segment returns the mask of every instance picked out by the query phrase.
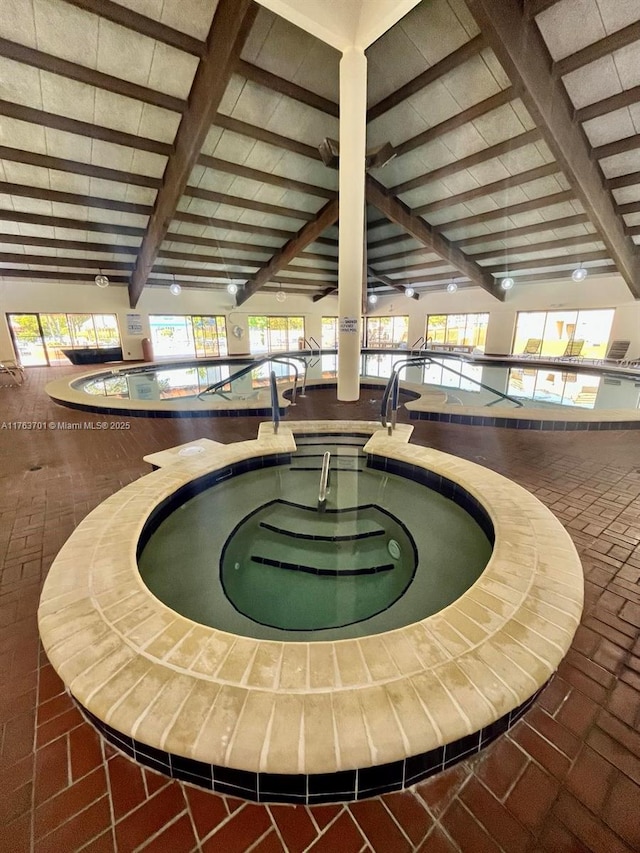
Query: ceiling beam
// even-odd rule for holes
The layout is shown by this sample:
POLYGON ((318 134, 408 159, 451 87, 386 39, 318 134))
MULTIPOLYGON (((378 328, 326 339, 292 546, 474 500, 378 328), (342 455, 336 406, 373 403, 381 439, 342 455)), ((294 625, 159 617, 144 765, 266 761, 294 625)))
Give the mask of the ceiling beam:
POLYGON ((503 90, 424 131, 394 147, 397 156, 401 156, 423 145, 433 141, 442 135, 458 128, 482 116, 491 111, 507 104, 517 96, 511 86, 503 90))
POLYGON ((556 5, 559 0, 524 0, 525 6, 525 14, 529 17, 534 17, 552 6, 556 5))
POLYGON ((321 161, 321 156, 318 148, 306 144, 299 141, 253 125, 218 112, 215 117, 213 125, 274 146, 311 159, 321 161))
POLYGON ((19 263, 40 266, 55 266, 75 268, 98 268, 98 264, 103 269, 131 270, 134 263, 102 259, 70 258, 47 255, 38 255, 18 253, 0 252, 0 263, 19 263))
POLYGON ((239 163, 235 163, 207 155, 200 155, 197 162, 204 167, 217 171, 241 177, 258 182, 275 186, 293 191, 326 199, 332 199, 337 197, 336 191, 331 189, 311 184, 276 174, 248 167, 239 163))
MULTIPOLYGON (((256 226, 250 223, 245 223, 233 220, 221 219, 200 214, 195 214, 185 211, 178 210, 174 214, 173 218, 174 222, 183 222, 195 225, 201 227, 208 227, 217 228, 223 230, 231 230, 239 232, 281 238, 286 240, 293 236, 293 232, 287 230, 263 226, 256 226)), ((164 239, 170 239, 166 235, 164 239)))
POLYGON ((48 227, 70 229, 76 231, 83 231, 116 234, 139 237, 143 237, 145 232, 143 228, 103 222, 95 222, 67 217, 61 217, 30 213, 19 211, 0 209, 0 221, 6 221, 48 227))
POLYGON ((591 156, 593 160, 598 160, 635 150, 640 148, 640 134, 635 134, 615 141, 595 147, 591 149, 591 156))
POLYGON ((329 295, 333 294, 337 294, 338 291, 336 287, 327 287, 320 293, 313 296, 312 300, 314 303, 319 301, 329 295))
POLYGON ((492 274, 497 275, 523 270, 527 270, 555 266, 574 265, 593 261, 604 260, 611 260, 608 251, 598 251, 596 252, 580 253, 533 259, 515 262, 507 262, 502 264, 484 267, 484 269, 489 270, 492 274))
POLYGON ((622 108, 628 107, 640 102, 640 84, 622 92, 581 108, 574 111, 574 119, 580 122, 584 122, 601 116, 622 108))
POLYGON ((553 63, 552 70, 552 76, 563 76, 633 43, 640 40, 640 20, 613 32, 609 35, 553 63))
POLYGON ((514 174, 502 179, 476 187, 472 189, 419 206, 413 209, 413 213, 418 216, 436 212, 471 200, 488 196, 495 192, 499 192, 559 173, 560 169, 557 163, 551 162, 527 171, 514 174))
POLYGON ((386 97, 381 100, 367 111, 367 122, 371 122, 447 73, 458 67, 481 51, 486 46, 482 34, 479 34, 386 97))
POLYGON ((186 186, 183 195, 187 197, 196 198, 243 209, 247 209, 282 217, 306 221, 310 221, 315 218, 315 214, 311 212, 257 201, 240 196, 236 196, 191 186, 186 186))
POLYGON ((478 261, 496 258, 507 253, 510 255, 549 251, 591 243, 597 243, 601 242, 598 233, 594 234, 584 234, 579 236, 563 238, 541 242, 536 242, 488 250, 472 254, 473 258, 478 261))
POLYGON ((64 0, 68 3, 145 36, 201 58, 205 57, 206 49, 205 43, 183 32, 172 28, 156 20, 140 14, 125 6, 110 0, 64 0))
POLYGON ((289 265, 294 258, 310 244, 317 240, 324 230, 337 221, 339 211, 338 200, 334 199, 328 202, 316 215, 313 221, 309 222, 270 259, 267 264, 262 267, 251 281, 247 281, 237 295, 237 305, 241 305, 266 283, 271 280, 280 270, 289 265))
POLYGON ((91 196, 31 186, 22 185, 6 182, 0 182, 0 193, 17 196, 75 205, 111 210, 148 216, 152 213, 152 206, 113 199, 91 196))
POLYGON ((246 61, 240 59, 235 66, 234 71, 248 80, 320 111, 334 117, 339 117, 339 105, 332 101, 246 61))
POLYGON ((470 225, 511 217, 523 213, 540 210, 558 204, 575 201, 575 193, 571 190, 565 190, 560 192, 536 198, 510 206, 451 220, 438 224, 439 230, 444 231, 448 229, 453 230, 470 225))
POLYGON ((0 38, 0 56, 34 68, 90 86, 175 112, 182 113, 187 105, 184 100, 96 70, 26 46, 0 38))
POLYGON ((468 0, 468 6, 504 69, 517 89, 524 103, 536 124, 542 131, 547 143, 608 249, 611 257, 635 298, 640 298, 640 261, 637 248, 625 234, 623 223, 616 213, 611 197, 604 187, 599 167, 590 156, 589 146, 581 126, 573 121, 573 107, 561 80, 551 74, 551 60, 546 44, 535 23, 524 16, 520 0, 502 0, 499 15, 495 14, 495 4, 490 0, 468 0))
MULTIPOLYGON (((391 287, 404 295, 406 288, 402 285, 389 278, 386 275, 376 272, 371 266, 367 265, 367 272, 368 276, 389 287, 391 287)), ((411 295, 411 299, 419 300, 419 295, 415 293, 411 295)))
MULTIPOLYGON (((136 255, 138 248, 138 244, 126 245, 116 245, 105 243, 95 243, 78 240, 56 239, 48 237, 41 237, 29 235, 20 235, 5 233, 0 233, 0 244, 12 244, 26 246, 32 246, 98 253, 121 254, 136 255)), ((93 259, 90 263, 97 263, 93 259)))
POLYGON ((605 179, 605 187, 609 190, 618 189, 635 185, 640 183, 640 171, 633 172, 611 178, 605 179))
POLYGON ((462 251, 445 237, 421 219, 413 214, 407 206, 387 191, 383 186, 369 175, 366 178, 366 200, 389 219, 403 228, 406 232, 432 250, 462 273, 499 300, 504 300, 504 291, 500 290, 492 278, 473 261, 466 257, 462 251))
MULTIPOLYGON (((56 280, 86 282, 93 282, 95 275, 95 270, 84 272, 75 272, 44 270, 32 270, 20 268, 0 268, 0 278, 8 277, 15 278, 26 278, 40 280, 56 280)), ((127 275, 109 275, 110 284, 118 284, 127 285, 129 276, 127 275)), ((51 266, 57 265, 52 262, 51 266)))
POLYGON ((537 142, 541 137, 540 131, 535 128, 492 146, 490 146, 464 158, 460 159, 390 188, 390 190, 395 196, 429 184, 434 181, 443 179, 464 170, 537 142))
POLYGON ((173 146, 167 143, 92 124, 74 119, 6 101, 0 99, 0 115, 10 118, 46 127, 111 143, 168 157, 173 151, 173 146))
POLYGON ((0 159, 31 165, 36 167, 83 175, 88 177, 128 184, 154 189, 159 189, 162 184, 161 179, 149 176, 99 166, 92 164, 55 157, 5 146, 0 146, 0 159))
POLYGON ((219 0, 208 37, 206 54, 199 63, 189 95, 188 106, 182 117, 174 142, 174 152, 168 160, 163 178, 163 187, 159 191, 129 286, 129 298, 132 309, 136 306, 161 244, 166 234, 193 167, 197 160, 227 86, 228 81, 257 14, 257 6, 249 0, 219 0))

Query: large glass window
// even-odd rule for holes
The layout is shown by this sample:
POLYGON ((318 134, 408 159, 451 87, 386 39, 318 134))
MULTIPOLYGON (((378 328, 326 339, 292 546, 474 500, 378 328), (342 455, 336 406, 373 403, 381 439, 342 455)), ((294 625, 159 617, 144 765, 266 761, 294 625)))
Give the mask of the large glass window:
POLYGON ((300 316, 249 316, 248 321, 250 344, 250 350, 252 354, 291 351, 299 348, 299 341, 305 337, 304 318, 300 316))
POLYGON ((512 353, 517 354, 527 352, 534 355, 553 356, 562 356, 571 344, 573 348, 572 354, 594 359, 603 358, 606 352, 615 309, 599 309, 579 310, 569 310, 542 312, 518 312, 512 353))
POLYGON ((408 326, 408 316, 383 316, 379 317, 367 317, 365 323, 366 329, 365 334, 366 347, 392 347, 396 348, 407 344, 408 326))
POLYGON ((224 316, 192 315, 150 315, 149 320, 154 353, 154 357, 214 357, 228 355, 225 320, 224 316))
POLYGON ((451 350, 462 349, 477 349, 484 352, 489 316, 486 312, 477 314, 451 314, 427 315, 426 339, 429 345, 451 350))
POLYGON ((110 314, 68 313, 41 313, 20 315, 16 314, 9 315, 9 321, 22 359, 24 364, 48 364, 69 363, 62 349, 101 348, 120 346, 120 338, 116 315, 110 314))

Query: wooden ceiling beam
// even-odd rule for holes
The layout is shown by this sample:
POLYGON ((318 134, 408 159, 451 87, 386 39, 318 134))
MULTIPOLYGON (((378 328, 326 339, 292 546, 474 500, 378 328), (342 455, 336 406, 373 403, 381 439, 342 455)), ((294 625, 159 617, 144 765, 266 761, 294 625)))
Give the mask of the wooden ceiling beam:
MULTIPOLYGON (((367 275, 385 285, 398 291, 404 295, 405 293, 406 287, 389 278, 388 276, 377 272, 374 268, 368 265, 367 268, 367 275)), ((419 300, 419 294, 413 293, 410 298, 417 300, 419 300)))
POLYGON ((432 66, 368 109, 367 114, 367 123, 372 121, 404 101, 412 95, 420 91, 433 82, 461 65, 477 54, 486 46, 481 33, 432 66))
POLYGON ((640 212, 640 201, 631 202, 622 204, 617 204, 615 209, 618 214, 622 216, 627 214, 636 213, 640 212))
POLYGON ((172 154, 174 147, 170 144, 74 119, 6 101, 0 99, 0 115, 25 122, 107 142, 168 157, 172 154))
POLYGON ((184 197, 196 198, 243 209, 247 209, 276 216, 306 221, 311 221, 315 218, 315 214, 311 212, 257 201, 239 196, 231 195, 196 187, 186 186, 183 193, 184 197))
POLYGON ((175 112, 182 113, 186 107, 186 102, 181 99, 99 71, 23 45, 0 38, 0 56, 34 68, 90 86, 175 112))
POLYGON ((634 134, 634 135, 617 140, 610 143, 595 147, 591 149, 591 159, 598 160, 635 150, 640 148, 640 134, 634 134))
POLYGON ((319 301, 328 296, 338 292, 336 287, 330 287, 325 288, 322 292, 313 296, 312 300, 314 303, 319 301))
POLYGON ((582 123, 609 113, 619 109, 634 105, 640 101, 640 84, 622 92, 581 108, 574 111, 574 119, 582 123))
POLYGON ((115 234, 138 237, 144 236, 145 228, 127 226, 105 222, 95 222, 67 217, 61 217, 36 214, 10 210, 0 209, 0 221, 6 221, 47 227, 71 229, 72 230, 115 234))
POLYGON ((394 147, 397 156, 401 156, 419 147, 435 140, 442 135, 458 128, 480 117, 493 110, 505 105, 514 99, 516 95, 512 87, 509 87, 482 101, 399 144, 394 147))
MULTIPOLYGON (((99 253, 136 255, 139 245, 116 245, 104 243, 95 243, 78 240, 56 239, 48 237, 40 237, 29 235, 20 235, 4 233, 0 233, 0 244, 12 244, 26 246, 32 246, 99 253)), ((98 263, 94 259, 91 263, 98 263)))
MULTIPOLYGON (((252 258, 242 258, 227 256, 220 256, 196 253, 188 253, 160 250, 159 257, 171 260, 176 260, 197 263, 202 263, 225 266, 235 266, 250 267, 258 269, 264 264, 263 260, 252 258)), ((303 272, 312 275, 318 275, 335 274, 337 271, 335 267, 320 267, 322 266, 309 267, 291 264, 285 268, 297 272, 303 272)))
POLYGON ((461 159, 389 188, 394 195, 400 195, 411 190, 419 188, 437 180, 445 178, 467 169, 534 143, 541 138, 540 130, 535 128, 487 148, 461 159))
POLYGON ((324 230, 332 225, 337 221, 339 211, 338 200, 334 199, 328 202, 314 217, 313 221, 309 222, 270 259, 267 264, 262 267, 251 281, 247 281, 237 295, 236 300, 238 305, 242 304, 282 269, 288 266, 294 258, 310 244, 317 240, 324 230))
MULTIPOLYGON (((173 222, 183 222, 195 225, 201 227, 206 227, 217 228, 223 230, 232 230, 241 233, 248 233, 256 235, 269 236, 285 239, 289 239, 293 236, 293 232, 287 230, 262 226, 257 226, 252 224, 206 216, 178 210, 173 217, 173 222)), ((164 239, 170 239, 167 233, 164 239)))
POLYGON ((507 254, 511 255, 535 252, 550 251, 590 243, 597 243, 601 242, 598 234, 584 234, 576 237, 569 237, 535 243, 524 244, 494 249, 472 254, 472 257, 478 261, 485 260, 507 254))
POLYGON ((133 263, 103 259, 70 258, 46 255, 38 255, 18 253, 0 252, 0 263, 20 263, 41 266, 55 266, 75 268, 90 268, 107 270, 112 269, 130 271, 133 267, 133 263))
POLYGON ((495 275, 499 275, 524 270, 535 269, 554 266, 574 265, 601 260, 611 260, 608 251, 596 251, 598 252, 576 253, 569 255, 563 255, 552 257, 540 258, 515 262, 509 262, 498 265, 488 266, 482 267, 495 275))
POLYGON ((236 64, 234 71, 252 82, 318 110, 331 116, 339 117, 339 105, 332 101, 246 61, 240 59, 236 64))
POLYGON ((633 172, 611 178, 605 179, 605 187, 609 190, 618 189, 635 185, 640 183, 640 171, 633 172))
POLYGON ((0 159, 34 166, 79 175, 154 189, 159 189, 162 183, 159 178, 103 167, 92 164, 55 157, 5 146, 0 146, 0 159))
MULTIPOLYGON (((195 246, 206 246, 217 250, 222 249, 229 249, 244 252, 264 253, 271 254, 276 247, 249 243, 241 243, 236 241, 224 240, 219 240, 212 238, 200 237, 193 235, 168 232, 165 238, 165 242, 170 242, 195 246)), ((165 254, 165 250, 162 246, 159 251, 159 255, 165 254)), ((207 255, 207 257, 216 257, 213 255, 207 255)))
POLYGON ((72 193, 31 186, 22 185, 6 182, 0 182, 0 193, 17 196, 62 203, 123 212, 147 216, 151 214, 152 206, 112 199, 72 193))
POLYGON ((557 163, 552 162, 487 184, 479 186, 469 190, 419 206, 413 209, 413 213, 418 216, 433 213, 471 200, 488 196, 495 192, 499 192, 559 173, 560 169, 557 163))
POLYGON ((611 257, 635 298, 640 298, 640 259, 635 244, 625 235, 623 223, 616 212, 610 195, 603 185, 599 166, 593 159, 581 126, 573 121, 574 110, 561 79, 552 74, 552 63, 546 44, 535 23, 524 15, 520 0, 502 0, 499 15, 495 11, 495 3, 490 0, 468 0, 468 6, 502 66, 516 88, 535 123, 542 131, 546 142, 592 222, 597 229, 611 257))
POLYGON ((296 277, 282 276, 275 276, 269 280, 275 284, 285 285, 288 284, 295 284, 301 286, 310 286, 317 287, 332 284, 335 288, 337 285, 337 280, 332 279, 328 279, 325 281, 321 281, 296 277))
POLYGON ((219 0, 208 37, 206 53, 199 63, 189 95, 188 106, 182 117, 174 142, 174 151, 167 163, 163 179, 163 186, 159 191, 129 286, 129 298, 132 309, 136 306, 177 207, 211 126, 238 58, 257 14, 257 5, 248 0, 219 0))
POLYGON ((206 168, 240 177, 304 194, 327 199, 337 198, 337 191, 300 181, 280 175, 251 168, 241 164, 231 162, 207 155, 200 155, 197 162, 206 168))
POLYGON ((553 77, 560 77, 587 65, 637 41, 640 40, 640 20, 612 33, 605 37, 564 58, 553 63, 552 72, 553 77))
POLYGON ((182 31, 174 29, 156 20, 140 14, 125 6, 110 0, 63 0, 68 3, 145 36, 200 58, 204 57, 206 53, 206 44, 182 31))
POLYGON ((289 151, 314 160, 321 160, 320 151, 314 147, 290 138, 236 119, 218 112, 215 117, 214 122, 215 126, 289 151))
MULTIPOLYGON (((387 269, 383 272, 390 275, 399 274, 421 270, 436 269, 448 264, 448 262, 441 259, 434 261, 426 261, 421 263, 407 264, 387 269)), ((369 259, 374 263, 383 262, 380 258, 369 259)))
POLYGON ((414 215, 406 205, 390 194, 383 186, 368 175, 366 179, 366 194, 367 202, 374 206, 389 219, 397 224, 418 241, 431 248, 434 252, 500 301, 504 299, 504 292, 499 289, 493 279, 472 260, 466 257, 463 252, 442 234, 435 230, 420 218, 414 215))
POLYGON ((463 227, 509 217, 542 209, 562 203, 575 201, 575 193, 571 190, 565 190, 560 192, 536 198, 507 207, 455 219, 443 223, 439 223, 438 228, 443 231, 448 229, 453 230, 463 227))
MULTIPOLYGON (((75 272, 44 270, 31 270, 19 268, 0 268, 0 278, 8 277, 15 278, 25 278, 37 280, 58 280, 84 282, 93 282, 95 275, 95 270, 84 272, 75 272)), ((110 284, 122 285, 126 285, 129 279, 129 275, 111 275, 110 273, 109 278, 110 284)), ((52 262, 51 266, 57 265, 52 262)))

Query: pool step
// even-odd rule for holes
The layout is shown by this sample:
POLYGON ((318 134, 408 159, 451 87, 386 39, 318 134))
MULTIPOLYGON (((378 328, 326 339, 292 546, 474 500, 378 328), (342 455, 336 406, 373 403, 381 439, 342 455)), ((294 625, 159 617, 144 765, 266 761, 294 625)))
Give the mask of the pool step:
POLYGON ((335 542, 360 540, 377 536, 384 535, 385 531, 381 528, 349 534, 334 535, 328 534, 315 534, 286 529, 264 522, 260 522, 260 527, 280 535, 287 537, 317 541, 328 541, 335 542))
POLYGON ((292 571, 297 571, 309 574, 326 577, 342 577, 364 575, 370 575, 393 570, 395 567, 393 563, 357 568, 335 569, 337 568, 319 568, 312 566, 279 561, 267 558, 252 555, 251 560, 255 563, 272 566, 292 571))
POLYGON ((323 538, 329 541, 338 534, 346 540, 357 537, 361 534, 376 533, 382 529, 380 519, 374 517, 373 510, 369 507, 362 507, 358 509, 348 509, 337 512, 330 510, 319 512, 315 506, 305 506, 289 501, 279 499, 270 503, 268 507, 256 515, 257 525, 267 524, 276 528, 284 535, 294 538, 299 534, 304 534, 299 538, 323 538))

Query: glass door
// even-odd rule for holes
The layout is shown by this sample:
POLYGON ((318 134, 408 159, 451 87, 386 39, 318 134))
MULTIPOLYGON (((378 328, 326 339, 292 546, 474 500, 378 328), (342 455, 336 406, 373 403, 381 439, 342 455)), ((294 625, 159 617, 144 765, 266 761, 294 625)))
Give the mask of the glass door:
POLYGON ((24 366, 45 366, 49 364, 45 347, 43 332, 38 314, 12 314, 7 314, 8 323, 17 353, 18 358, 24 366))

